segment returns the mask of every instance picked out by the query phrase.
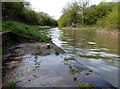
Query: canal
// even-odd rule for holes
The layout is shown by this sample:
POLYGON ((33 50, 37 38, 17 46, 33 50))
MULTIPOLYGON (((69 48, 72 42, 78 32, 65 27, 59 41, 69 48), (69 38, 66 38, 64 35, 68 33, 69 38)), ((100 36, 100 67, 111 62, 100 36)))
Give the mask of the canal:
POLYGON ((79 62, 83 64, 87 67, 91 69, 100 76, 104 79, 110 83, 115 86, 118 86, 118 60, 119 62, 118 55, 118 38, 115 36, 107 35, 99 33, 96 32, 95 29, 66 29, 62 30, 58 28, 53 28, 47 31, 47 32, 52 39, 53 43, 55 43, 55 44, 63 49, 71 55, 75 57, 78 61, 79 62))

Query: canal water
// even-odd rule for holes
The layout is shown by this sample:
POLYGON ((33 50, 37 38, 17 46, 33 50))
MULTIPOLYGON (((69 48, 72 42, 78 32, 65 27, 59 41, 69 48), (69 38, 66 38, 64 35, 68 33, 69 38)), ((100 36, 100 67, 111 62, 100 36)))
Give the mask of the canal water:
POLYGON ((53 43, 60 47, 73 56, 76 57, 79 62, 83 64, 87 67, 91 69, 96 73, 102 77, 104 79, 113 85, 117 87, 118 85, 118 60, 119 62, 118 55, 118 38, 113 36, 103 34, 99 33, 96 32, 95 29, 66 29, 62 30, 58 28, 53 28, 47 31, 47 32, 52 39, 53 43))

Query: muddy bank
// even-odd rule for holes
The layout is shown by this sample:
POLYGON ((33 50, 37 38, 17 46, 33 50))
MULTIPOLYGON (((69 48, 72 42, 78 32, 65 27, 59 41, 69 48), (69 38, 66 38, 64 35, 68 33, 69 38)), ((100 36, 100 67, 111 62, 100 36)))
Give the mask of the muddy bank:
POLYGON ((92 28, 88 27, 80 27, 82 28, 75 27, 77 28, 70 27, 67 27, 63 28, 60 29, 98 29, 93 27, 92 28))
POLYGON ((2 57, 6 59, 3 62, 3 70, 2 68, 3 74, 3 86, 5 86, 10 83, 13 82, 15 82, 18 88, 19 87, 79 87, 80 85, 81 84, 86 85, 84 84, 89 84, 95 87, 95 88, 99 87, 104 88, 110 87, 109 88, 113 89, 112 85, 111 85, 94 73, 92 71, 81 64, 76 60, 72 60, 72 59, 65 60, 65 58, 68 58, 73 57, 68 54, 64 53, 66 52, 61 51, 60 52, 58 47, 58 49, 54 48, 57 46, 51 44, 51 48, 49 49, 47 49, 45 43, 23 43, 15 45, 14 45, 8 49, 7 54, 2 57), (56 50, 58 50, 59 51, 59 55, 56 55, 56 50), (38 51, 42 50, 41 51, 41 52, 38 51))
POLYGON ((114 36, 118 37, 116 36, 120 35, 120 32, 116 31, 117 30, 113 31, 109 31, 100 29, 96 31, 99 35, 99 33, 106 35, 114 36))
POLYGON ((3 32, 0 34, 1 40, 3 42, 0 42, 0 46, 2 46, 2 53, 4 54, 8 48, 12 46, 13 44, 26 43, 24 42, 28 43, 32 43, 37 41, 39 41, 30 37, 21 35, 10 31, 8 32, 3 32))
POLYGON ((120 31, 119 33, 117 28, 117 30, 109 31, 107 29, 103 29, 95 27, 91 27, 93 28, 89 27, 83 28, 85 27, 80 28, 76 28, 68 27, 64 27, 66 28, 60 28, 64 30, 65 29, 69 29, 67 30, 71 29, 75 29, 73 30, 80 29, 86 29, 84 30, 88 29, 91 30, 89 29, 94 30, 92 29, 96 30, 97 33, 99 34, 99 33, 107 35, 116 36, 118 36, 120 33, 120 31), (98 30, 97 31, 97 29, 98 29, 98 30))

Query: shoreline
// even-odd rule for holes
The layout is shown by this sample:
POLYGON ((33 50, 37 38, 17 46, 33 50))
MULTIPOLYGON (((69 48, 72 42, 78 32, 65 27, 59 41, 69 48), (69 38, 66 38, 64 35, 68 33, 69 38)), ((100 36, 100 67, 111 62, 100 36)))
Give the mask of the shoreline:
MULTIPOLYGON (((22 73, 22 76, 19 75, 20 68, 24 66, 24 68, 25 68, 29 69, 32 73, 32 74, 35 79, 40 78, 37 74, 39 71, 36 70, 38 67, 38 69, 42 69, 44 74, 44 75, 42 74, 40 75, 46 78, 44 79, 47 81, 49 81, 46 79, 50 79, 50 77, 48 78, 45 77, 48 76, 52 76, 54 74, 50 72, 54 69, 51 69, 51 67, 55 68, 56 70, 55 70, 53 79, 59 80, 59 79, 56 73, 59 73, 59 70, 63 71, 66 73, 63 75, 58 75, 61 76, 63 78, 62 83, 63 81, 66 85, 67 84, 66 80, 70 79, 70 84, 72 87, 72 84, 76 84, 76 82, 73 83, 72 80, 77 77, 72 76, 69 72, 70 71, 69 67, 73 65, 71 65, 69 64, 68 66, 63 64, 64 58, 67 58, 62 54, 66 53, 65 51, 52 42, 50 43, 51 45, 51 49, 46 49, 46 42, 42 42, 32 43, 24 42, 26 43, 19 43, 19 44, 15 46, 14 45, 11 49, 7 48, 13 52, 10 57, 5 57, 7 58, 4 62, 3 60, 4 66, 3 70, 7 73, 9 73, 4 69, 9 68, 6 70, 11 70, 8 72, 13 73, 12 74, 12 76, 13 77, 9 76, 9 78, 16 82, 20 86, 21 82, 22 83, 23 83, 23 86, 26 86, 26 84, 24 84, 24 81, 26 81, 26 79, 22 80, 19 84, 18 81, 19 80, 15 80, 11 78, 14 77, 15 77, 14 73, 11 72, 14 72, 13 71, 15 68, 17 72, 15 72, 19 78, 23 77, 26 78, 26 71, 25 69, 22 73), (22 56, 24 59, 23 54, 31 54, 31 56, 29 57, 26 56, 26 59, 22 60, 22 56), (32 68, 28 68, 30 67, 29 63, 33 63, 32 65, 36 66, 35 67, 35 69, 33 72, 32 68), (44 68, 48 68, 49 69, 48 75, 45 72, 44 68), (60 54, 60 56, 59 55, 55 55, 55 51, 57 50, 60 54), (15 50, 19 55, 13 55, 15 50), (27 63, 26 65, 22 65, 22 61, 24 64, 24 60, 26 60, 25 64, 26 63, 27 63), (45 64, 40 64, 38 63, 44 62, 45 60, 45 64), (49 68, 46 65, 46 64, 47 62, 50 67, 49 68), (47 67, 42 67, 38 65, 43 65, 47 67), (32 58, 35 60, 27 60, 32 58), (20 63, 21 67, 20 67, 16 65, 19 65, 20 63), (48 62, 50 59, 52 62, 48 62), (21 55, 18 53, 23 53, 21 55), (71 78, 66 78, 68 76, 71 78), (43 58, 44 58, 44 60, 40 59, 43 58), (62 70, 61 67, 61 66, 63 66, 62 70), (11 60, 7 60, 10 59, 11 57, 11 60), (56 67, 51 66, 53 65, 56 67), (61 55, 63 57, 60 57, 61 55), (58 65, 55 64, 58 63, 58 65), (35 65, 34 63, 35 61, 35 65), (51 64, 49 63, 53 63, 51 64), (58 69, 56 69, 57 67, 58 69), (20 44, 22 45, 19 45, 20 44)), ((82 73, 77 72, 74 74, 79 75, 79 77, 76 78, 78 79, 83 79, 83 84, 90 84, 94 84, 95 80, 100 81, 96 84, 98 84, 98 86, 96 85, 95 84, 95 88, 99 86, 103 86, 103 87, 110 86, 108 87, 113 88, 113 86, 109 83, 103 79, 98 75, 93 72, 82 64, 78 64, 80 65, 78 69, 80 68, 80 72, 82 73), (92 82, 94 83, 91 83, 91 81, 86 81, 89 80, 91 78, 95 79, 92 82), (84 76, 82 78, 80 76, 84 76)), ((32 81, 30 82, 34 81, 31 78, 31 74, 28 73, 27 76, 29 76, 29 77, 27 82, 29 86, 29 82, 32 81)), ((47 84, 47 82, 44 83, 45 82, 41 80, 38 82, 39 81, 35 81, 35 83, 38 83, 42 81, 43 84, 40 86, 44 85, 47 86, 51 87, 48 85, 47 84)), ((55 85, 54 81, 50 80, 49 82, 51 83, 52 82, 54 86, 52 87, 56 86, 55 85)), ((61 84, 61 81, 60 81, 56 83, 59 85, 61 84)), ((8 74, 4 74, 6 75, 5 79, 8 79, 6 78, 8 74)), ((79 63, 76 61, 75 61, 75 62, 79 63)), ((9 50, 8 52, 10 52, 9 50)), ((71 61, 73 61, 72 59, 71 61)), ((79 84, 79 81, 78 82, 79 84)), ((33 85, 34 87, 34 84, 33 85)))
POLYGON ((112 31, 102 30, 96 30, 97 33, 99 33, 107 35, 113 36, 117 37, 120 33, 120 32, 116 31, 112 31))
POLYGON ((92 27, 88 28, 90 27, 82 28, 77 28, 67 27, 63 27, 65 28, 60 28, 64 30, 67 29, 67 30, 70 29, 76 30, 81 29, 89 29, 94 30, 95 28, 96 32, 98 33, 107 34, 105 35, 115 36, 115 37, 119 35, 120 35, 120 32, 116 30, 110 31, 107 30, 109 29, 97 28, 96 27, 90 28, 92 27), (96 29, 97 29, 98 30, 96 30, 96 29))
MULTIPOLYGON (((108 82, 103 79, 97 74, 96 74, 90 69, 86 67, 82 64, 78 63, 77 58, 76 60, 64 60, 65 57, 66 59, 66 55, 60 51, 60 55, 55 55, 55 53, 53 49, 59 50, 59 46, 58 48, 56 44, 51 44, 51 47, 52 48, 48 49, 44 48, 45 43, 22 43, 20 46, 18 43, 18 45, 10 47, 10 49, 13 53, 14 54, 10 53, 10 57, 8 56, 4 62, 3 60, 3 70, 2 70, 4 74, 3 79, 3 87, 5 86, 6 88, 6 84, 11 83, 11 79, 18 87, 28 87, 33 86, 35 87, 34 83, 38 85, 36 86, 45 87, 43 86, 50 87, 57 87, 61 85, 64 86, 68 86, 73 87, 71 86, 78 87, 79 85, 79 80, 83 80, 81 84, 85 85, 88 84, 94 86, 94 88, 93 89, 101 86, 102 87, 108 87, 114 89, 114 86, 113 86, 108 82), (72 62, 79 64, 79 67, 76 67, 73 65, 69 63, 72 62), (40 52, 40 54, 35 54, 37 50, 42 50, 42 56, 40 52), (16 50, 19 54, 20 53, 19 55, 15 55, 16 53, 15 54, 16 50), (54 82, 55 79, 58 82, 54 82), (24 52, 24 55, 21 54, 24 52), (40 74, 39 71, 39 70, 41 70, 40 74), (21 74, 18 72, 21 71, 21 74), (74 68, 74 72, 73 69, 70 68, 74 68), (89 79, 93 79, 92 81, 89 79), (98 81, 97 83, 96 85, 96 81, 98 81), (63 72, 62 74, 59 73, 63 72), (39 79, 39 80, 36 79, 40 78, 39 79), (26 83, 26 84, 24 83, 25 81, 26 83), (47 73, 46 71, 47 68, 47 73), (22 80, 20 79, 23 78, 22 80), (68 82, 69 79, 69 84, 68 82), (41 48, 40 46, 41 44, 41 48), (67 65, 66 63, 67 61, 67 65), (41 73, 42 71, 42 75, 41 73), (41 78, 42 76, 43 78, 41 78), (42 79, 44 78, 44 80, 42 79), (61 79, 62 77, 62 81, 61 79), (76 81, 75 79, 76 77, 76 81), (48 83, 49 81, 49 85, 48 83), (59 77, 58 75, 59 74, 59 77), (50 76, 52 77, 49 77, 50 76), (33 83, 30 83, 31 82, 33 83)), ((62 50, 61 47, 60 50, 62 50)), ((9 55, 9 52, 8 53, 9 55)))

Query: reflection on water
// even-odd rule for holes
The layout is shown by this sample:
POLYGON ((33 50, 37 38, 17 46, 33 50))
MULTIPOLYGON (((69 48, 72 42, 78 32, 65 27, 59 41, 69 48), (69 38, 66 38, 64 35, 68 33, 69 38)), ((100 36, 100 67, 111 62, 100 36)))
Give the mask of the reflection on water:
POLYGON ((96 31, 91 29, 67 29, 62 30, 57 28, 54 28, 50 30, 49 29, 48 33, 51 37, 53 42, 60 47, 66 51, 70 54, 76 57, 78 62, 81 63, 87 67, 91 69, 96 73, 102 77, 103 79, 107 81, 114 86, 118 87, 118 60, 119 62, 118 55, 118 38, 112 36, 99 33, 96 33, 96 31), (113 80, 114 78, 114 82, 113 80))
POLYGON ((62 48, 66 51, 71 54, 73 54, 77 56, 79 56, 83 58, 87 58, 88 60, 91 59, 102 59, 101 63, 102 62, 103 62, 107 64, 108 65, 115 66, 119 66, 117 65, 118 57, 118 44, 117 46, 118 42, 117 37, 113 37, 108 35, 100 34, 96 33, 96 31, 91 29, 67 29, 61 30, 57 28, 54 28, 48 31, 48 32, 51 37, 52 37, 52 41, 57 45, 62 48))

